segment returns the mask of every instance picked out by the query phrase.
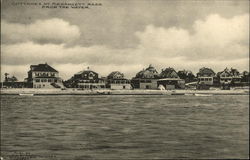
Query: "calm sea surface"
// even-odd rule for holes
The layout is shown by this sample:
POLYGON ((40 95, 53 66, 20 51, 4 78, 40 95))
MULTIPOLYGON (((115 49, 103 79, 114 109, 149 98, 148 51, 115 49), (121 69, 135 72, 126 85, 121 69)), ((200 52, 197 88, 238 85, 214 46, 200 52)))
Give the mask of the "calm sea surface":
POLYGON ((1 96, 1 154, 4 159, 19 160, 19 159, 26 160, 30 159, 41 160, 74 160, 97 159, 150 159, 173 158, 249 158, 249 96, 218 96, 206 97, 184 96, 170 96, 166 95, 158 96, 103 96, 35 96, 31 97, 17 96, 1 96))

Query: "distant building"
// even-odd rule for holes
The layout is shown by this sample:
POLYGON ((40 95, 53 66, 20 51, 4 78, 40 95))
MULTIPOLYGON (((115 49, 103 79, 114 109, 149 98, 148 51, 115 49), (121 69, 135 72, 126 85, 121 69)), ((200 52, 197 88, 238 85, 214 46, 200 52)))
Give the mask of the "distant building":
POLYGON ((159 76, 159 75, 156 69, 151 65, 150 64, 148 68, 144 69, 136 74, 136 75, 131 81, 133 88, 146 89, 157 89, 158 87, 157 80, 158 82, 159 76))
POLYGON ((201 68, 197 74, 198 82, 199 85, 209 85, 209 86, 213 85, 214 77, 215 77, 215 73, 212 69, 203 67, 204 68, 201 68))
POLYGON ((230 70, 227 68, 226 68, 222 71, 217 73, 217 76, 219 79, 220 84, 236 84, 236 85, 241 83, 241 80, 242 78, 238 70, 236 69, 231 68, 231 70, 230 70))
POLYGON ((237 85, 238 83, 239 85, 242 79, 242 76, 238 70, 236 69, 231 68, 230 72, 232 76, 232 83, 237 85))
POLYGON ((32 88, 33 86, 29 83, 25 82, 21 82, 17 81, 19 82, 1 82, 0 84, 0 88, 32 88))
POLYGON ((232 74, 231 74, 229 69, 227 68, 222 71, 217 73, 217 76, 219 79, 220 84, 227 83, 231 83, 232 81, 232 74))
POLYGON ((131 89, 131 85, 129 80, 124 78, 124 74, 120 72, 116 71, 115 71, 111 73, 110 73, 107 78, 108 87, 110 87, 110 89, 131 89))
POLYGON ((164 87, 164 88, 168 90, 170 89, 183 88, 181 89, 185 88, 185 80, 180 79, 180 77, 179 77, 177 72, 172 68, 168 67, 170 68, 167 68, 163 70, 162 71, 159 76, 160 76, 160 79, 158 81, 158 86, 160 86, 160 85, 164 87))
POLYGON ((242 73, 242 77, 241 82, 249 85, 250 77, 250 73, 246 71, 245 71, 242 73))
POLYGON ((46 63, 44 64, 32 65, 30 66, 30 70, 28 71, 28 75, 27 82, 31 84, 32 84, 33 88, 59 88, 63 87, 61 78, 59 76, 59 72, 46 63))
POLYGON ((73 88, 90 89, 98 89, 105 88, 105 83, 104 79, 100 78, 99 77, 98 73, 97 73, 93 71, 88 68, 89 69, 85 70, 79 72, 75 74, 74 75, 72 78, 65 82, 65 86, 69 88, 73 88))

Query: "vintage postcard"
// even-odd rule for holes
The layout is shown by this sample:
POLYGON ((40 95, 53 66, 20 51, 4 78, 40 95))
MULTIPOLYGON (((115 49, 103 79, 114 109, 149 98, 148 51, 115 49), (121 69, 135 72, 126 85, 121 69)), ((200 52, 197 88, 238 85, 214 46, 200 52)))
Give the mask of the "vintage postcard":
POLYGON ((95 159, 99 160, 166 159, 249 159, 249 0, 243 0, 1 0, 1 78, 0 82, 1 110, 1 160, 82 160, 95 159))

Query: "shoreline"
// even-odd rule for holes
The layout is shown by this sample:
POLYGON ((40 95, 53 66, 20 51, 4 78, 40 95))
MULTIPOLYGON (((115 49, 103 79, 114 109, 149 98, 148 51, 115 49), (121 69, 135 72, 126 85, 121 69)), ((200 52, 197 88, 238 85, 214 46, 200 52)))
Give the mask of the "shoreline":
POLYGON ((43 89, 23 88, 16 88, 14 89, 0 89, 0 95, 35 95, 39 96, 44 95, 200 95, 198 94, 205 95, 249 95, 249 89, 243 89, 223 90, 143 90, 139 89, 131 90, 112 90, 108 89, 96 90, 84 90, 68 89, 64 90, 58 89, 43 89))

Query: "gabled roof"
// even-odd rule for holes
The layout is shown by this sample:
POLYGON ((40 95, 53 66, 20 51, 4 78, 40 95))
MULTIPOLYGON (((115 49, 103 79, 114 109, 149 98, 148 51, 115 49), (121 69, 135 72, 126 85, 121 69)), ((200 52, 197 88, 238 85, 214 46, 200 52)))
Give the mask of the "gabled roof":
POLYGON ((204 67, 202 68, 201 68, 197 74, 197 76, 215 76, 215 73, 212 69, 204 67))
POLYGON ((137 73, 135 78, 152 78, 150 79, 154 78, 152 79, 157 78, 159 77, 159 75, 156 69, 151 65, 149 65, 149 67, 144 70, 144 69, 141 71, 137 73))
POLYGON ((85 74, 93 73, 96 74, 99 74, 95 72, 90 70, 86 70, 78 72, 74 75, 85 74))
POLYGON ((124 79, 124 74, 118 71, 113 71, 115 72, 111 72, 107 77, 109 79, 124 79))
POLYGON ((222 71, 217 73, 217 76, 221 76, 222 74, 225 75, 232 76, 232 75, 229 70, 230 69, 226 68, 222 71))
POLYGON ((163 69, 160 75, 161 78, 179 78, 178 74, 177 73, 174 69, 169 67, 170 68, 166 68, 164 71, 163 69))
POLYGON ((217 73, 218 77, 219 76, 222 74, 226 74, 233 77, 237 77, 241 75, 240 74, 238 70, 236 69, 231 68, 231 70, 230 70, 227 68, 226 68, 222 71, 217 73))
POLYGON ((32 65, 30 66, 31 70, 31 71, 35 71, 48 72, 59 72, 52 67, 46 63, 44 64, 32 65))

